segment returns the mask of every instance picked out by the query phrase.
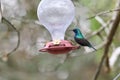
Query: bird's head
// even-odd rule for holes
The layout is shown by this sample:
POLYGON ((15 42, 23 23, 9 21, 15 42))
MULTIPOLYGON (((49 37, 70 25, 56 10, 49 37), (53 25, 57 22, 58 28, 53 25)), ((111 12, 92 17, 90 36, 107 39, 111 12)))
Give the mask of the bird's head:
POLYGON ((83 34, 82 33, 79 28, 76 28, 72 30, 75 34, 75 36, 79 36, 80 38, 84 38, 83 34))
POLYGON ((80 30, 79 28, 76 28, 72 30, 73 32, 77 34, 82 32, 80 30))
POLYGON ((79 29, 76 28, 72 30, 74 33, 78 33, 77 32, 79 29))

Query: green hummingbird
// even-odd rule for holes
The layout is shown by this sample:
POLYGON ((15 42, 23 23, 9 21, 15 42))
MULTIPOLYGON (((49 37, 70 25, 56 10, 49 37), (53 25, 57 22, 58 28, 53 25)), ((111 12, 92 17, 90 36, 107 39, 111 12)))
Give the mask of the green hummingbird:
POLYGON ((96 49, 92 46, 88 40, 84 38, 83 34, 81 33, 80 29, 76 28, 72 30, 75 34, 74 39, 79 45, 83 46, 87 46, 94 49, 96 52, 96 49))

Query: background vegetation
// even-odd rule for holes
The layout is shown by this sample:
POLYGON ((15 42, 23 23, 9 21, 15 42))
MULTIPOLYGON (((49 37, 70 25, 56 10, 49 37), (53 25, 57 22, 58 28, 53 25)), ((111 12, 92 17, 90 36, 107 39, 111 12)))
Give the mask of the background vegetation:
POLYGON ((71 52, 71 56, 62 64, 59 67, 55 72, 54 68, 55 69, 57 65, 59 65, 64 58, 65 55, 51 55, 53 54, 39 52, 39 49, 42 48, 46 41, 47 42, 51 40, 51 38, 49 32, 42 26, 37 24, 37 20, 38 20, 36 13, 37 7, 40 1, 41 0, 1 0, 1 4, 2 12, 1 16, 3 16, 2 20, 0 24, 0 80, 113 80, 120 72, 120 28, 118 24, 117 26, 117 22, 119 25, 119 18, 115 20, 115 16, 120 14, 119 9, 120 11, 120 6, 116 7, 117 4, 120 4, 120 0, 99 0, 101 1, 95 0, 72 0, 75 6, 76 10, 76 18, 73 22, 69 28, 66 33, 65 39, 72 40, 73 40, 73 33, 70 32, 69 29, 73 29, 75 27, 76 23, 86 37, 98 50, 94 52, 87 48, 82 48, 78 50, 71 52), (17 32, 19 32, 20 32, 20 44, 19 48, 11 53, 8 52, 10 52, 16 47, 18 40, 18 33, 17 32), (102 68, 99 68, 100 64, 101 61, 104 54, 106 54, 104 58, 102 68), (12 27, 11 28, 9 23, 13 24, 17 31, 12 27), (98 68, 100 71, 100 73, 96 73, 98 68), (97 78, 95 79, 95 74, 98 74, 97 78), (7 23, 5 19, 4 21, 4 18, 8 20, 7 23), (114 34, 115 31, 116 35, 112 35, 110 34, 114 34), (109 63, 109 66, 105 64, 109 63), (116 25, 114 24, 116 21, 116 25), (104 28, 101 30, 99 29, 104 28), (109 48, 109 50, 106 49, 109 48), (113 38, 112 40, 110 39, 113 38))

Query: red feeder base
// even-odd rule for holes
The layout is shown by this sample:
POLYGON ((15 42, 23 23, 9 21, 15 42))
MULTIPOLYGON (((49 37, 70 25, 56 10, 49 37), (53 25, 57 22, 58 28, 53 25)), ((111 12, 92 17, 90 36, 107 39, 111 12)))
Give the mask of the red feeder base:
POLYGON ((46 43, 46 44, 44 48, 39 50, 39 51, 43 52, 47 52, 53 54, 65 54, 66 52, 66 54, 72 50, 74 50, 78 48, 78 46, 73 46, 72 43, 66 40, 61 40, 59 44, 53 44, 53 41, 46 43))

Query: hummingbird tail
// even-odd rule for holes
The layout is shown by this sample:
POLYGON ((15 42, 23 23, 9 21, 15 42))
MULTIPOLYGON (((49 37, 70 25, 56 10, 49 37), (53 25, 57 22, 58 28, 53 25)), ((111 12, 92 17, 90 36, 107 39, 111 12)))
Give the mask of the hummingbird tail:
POLYGON ((96 49, 92 46, 91 46, 96 52, 98 50, 96 49))
POLYGON ((94 49, 94 51, 97 51, 96 47, 95 49, 91 44, 89 47, 94 49))

